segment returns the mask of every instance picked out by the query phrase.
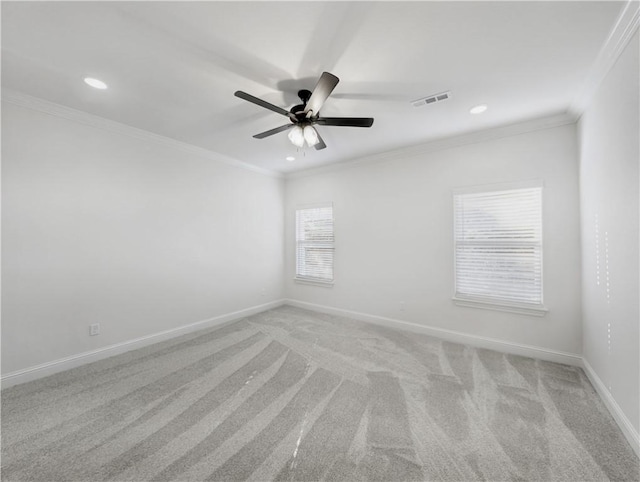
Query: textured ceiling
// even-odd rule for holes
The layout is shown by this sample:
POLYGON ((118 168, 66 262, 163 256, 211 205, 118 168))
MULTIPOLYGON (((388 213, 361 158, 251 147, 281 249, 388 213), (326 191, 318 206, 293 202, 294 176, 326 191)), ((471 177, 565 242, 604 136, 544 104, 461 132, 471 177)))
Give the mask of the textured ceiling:
POLYGON ((157 2, 2 2, 2 87, 67 106, 200 147, 266 169, 287 172, 348 160, 456 135, 566 112, 580 91, 625 2, 157 2), (310 149, 297 151, 284 132, 259 141, 250 136, 286 123, 285 117, 234 97, 235 90, 242 90, 287 109, 299 102, 295 93, 302 88, 312 89, 323 70, 331 72, 342 79, 322 110, 322 115, 375 117, 372 129, 318 126, 328 148, 321 151, 310 149), (431 106, 414 107, 410 101, 444 91, 451 91, 451 99, 431 106), (86 75, 100 78, 110 86, 105 92, 92 89, 81 81, 86 75), (490 105, 486 114, 470 116, 469 108, 482 102, 490 105), (292 154, 294 162, 284 160, 292 154))

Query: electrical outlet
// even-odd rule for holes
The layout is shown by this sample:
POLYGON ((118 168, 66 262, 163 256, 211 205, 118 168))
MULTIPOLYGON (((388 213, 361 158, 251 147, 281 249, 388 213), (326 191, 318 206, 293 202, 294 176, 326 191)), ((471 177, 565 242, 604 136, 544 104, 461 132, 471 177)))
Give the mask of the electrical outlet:
POLYGON ((263 288, 261 290, 261 296, 264 297, 266 296, 266 290, 267 289, 263 288))
POLYGON ((89 335, 92 336, 99 335, 100 333, 100 325, 99 323, 96 323, 89 325, 89 335))
POLYGON ((405 302, 403 301, 401 301, 399 305, 400 305, 399 307, 400 311, 405 311, 405 302))

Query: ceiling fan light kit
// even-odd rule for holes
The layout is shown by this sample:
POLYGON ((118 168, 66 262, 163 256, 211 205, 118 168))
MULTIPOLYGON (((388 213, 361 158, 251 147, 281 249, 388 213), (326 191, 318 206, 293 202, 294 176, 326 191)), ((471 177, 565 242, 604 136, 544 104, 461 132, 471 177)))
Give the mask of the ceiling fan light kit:
POLYGON ((299 125, 295 125, 290 131, 288 135, 289 140, 291 141, 293 145, 300 148, 304 146, 305 139, 304 135, 303 130, 299 125))
POLYGON ((288 137, 292 144, 300 148, 305 144, 318 150, 325 149, 326 145, 318 132, 313 126, 316 125, 362 127, 370 127, 375 122, 373 118, 338 117, 332 118, 320 117, 320 110, 326 100, 339 82, 339 78, 329 72, 323 72, 313 91, 305 90, 298 91, 298 96, 303 103, 292 107, 289 111, 246 93, 242 91, 235 91, 235 96, 287 117, 291 123, 254 135, 253 138, 262 139, 286 130, 290 130, 288 137))
POLYGON ((315 146, 319 141, 317 131, 311 125, 307 124, 303 129, 303 132, 304 138, 307 144, 311 147, 315 146))

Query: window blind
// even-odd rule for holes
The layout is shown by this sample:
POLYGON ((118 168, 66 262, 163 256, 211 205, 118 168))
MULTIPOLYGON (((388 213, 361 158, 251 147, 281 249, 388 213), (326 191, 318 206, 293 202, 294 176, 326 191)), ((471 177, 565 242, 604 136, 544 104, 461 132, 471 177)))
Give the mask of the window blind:
POLYGON ((542 188, 531 188, 458 194, 454 195, 455 283, 456 298, 475 298, 500 302, 513 302, 531 305, 542 305, 542 188))
POLYGON ((296 209, 296 278, 320 281, 333 281, 334 242, 333 221, 333 209, 332 204, 296 209))

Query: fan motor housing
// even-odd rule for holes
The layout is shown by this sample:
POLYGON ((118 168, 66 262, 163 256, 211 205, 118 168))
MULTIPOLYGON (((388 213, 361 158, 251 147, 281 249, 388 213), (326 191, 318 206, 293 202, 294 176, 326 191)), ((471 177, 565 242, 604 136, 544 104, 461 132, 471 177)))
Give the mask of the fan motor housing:
POLYGON ((298 96, 302 102, 302 104, 296 105, 291 108, 289 112, 293 114, 297 119, 295 122, 292 118, 291 121, 294 123, 298 123, 306 120, 306 115, 304 111, 306 107, 306 105, 312 94, 309 90, 304 89, 298 91, 298 96))

